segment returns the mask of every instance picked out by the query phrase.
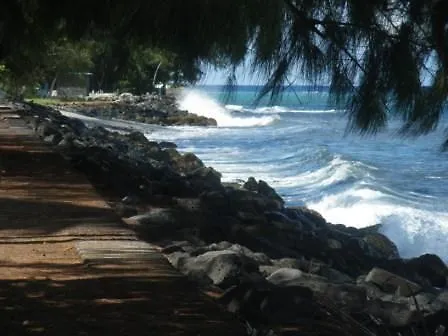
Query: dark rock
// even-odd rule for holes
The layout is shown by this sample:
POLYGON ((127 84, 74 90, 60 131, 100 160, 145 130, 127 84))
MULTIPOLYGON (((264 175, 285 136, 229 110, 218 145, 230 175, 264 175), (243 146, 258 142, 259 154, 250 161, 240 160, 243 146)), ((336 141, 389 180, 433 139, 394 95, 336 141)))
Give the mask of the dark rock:
POLYGON ((295 269, 282 268, 270 275, 267 280, 273 284, 280 286, 300 286, 310 288, 315 295, 323 297, 331 302, 347 309, 350 311, 357 311, 363 309, 367 300, 365 289, 354 285, 344 284, 332 284, 325 278, 320 276, 314 275, 295 269))
POLYGON ((39 124, 37 127, 36 133, 40 138, 44 138, 51 135, 58 134, 59 132, 57 128, 57 126, 53 125, 51 122, 45 121, 40 123, 39 124))
POLYGON ((136 216, 138 213, 138 211, 136 207, 131 205, 122 203, 117 203, 114 208, 118 215, 123 218, 127 218, 129 217, 136 216))
POLYGON ((280 197, 274 189, 268 185, 265 181, 261 180, 260 180, 258 184, 258 193, 276 201, 280 204, 281 204, 282 209, 284 205, 284 200, 280 197))
POLYGON ((251 259, 243 255, 241 255, 233 251, 223 250, 225 251, 210 251, 196 257, 188 258, 180 268, 182 272, 190 276, 204 274, 212 280, 213 284, 225 288, 235 285, 248 278, 250 273, 258 272, 258 265, 251 259))
POLYGON ((410 266, 409 267, 422 277, 426 278, 430 283, 433 286, 442 288, 447 286, 448 272, 448 268, 446 264, 437 256, 432 254, 425 254, 421 256, 410 260, 406 263, 410 266))
POLYGON ((48 143, 52 145, 57 145, 62 139, 63 141, 63 136, 58 132, 57 132, 50 135, 45 136, 43 139, 46 143, 48 143))
POLYGON ((206 167, 202 166, 192 171, 185 176, 192 189, 196 191, 197 195, 207 191, 222 190, 221 179, 221 174, 212 168, 210 167, 206 167))
POLYGON ((327 223, 325 219, 318 212, 308 208, 300 206, 297 207, 293 207, 287 208, 287 213, 290 217, 290 218, 299 220, 310 227, 314 230, 321 228, 327 228, 327 223))
POLYGON ((366 244, 367 249, 365 249, 365 253, 375 258, 384 259, 395 259, 399 258, 399 254, 397 246, 388 238, 382 234, 378 233, 369 233, 362 238, 362 239, 366 244))
POLYGON ((247 190, 254 192, 258 192, 258 184, 254 177, 249 177, 247 181, 247 182, 244 183, 243 188, 245 188, 247 190))
POLYGON ((406 297, 414 295, 421 291, 421 286, 395 274, 379 268, 374 268, 369 272, 364 281, 367 282, 373 283, 376 285, 384 292, 394 293, 400 296, 404 296, 406 297))
POLYGON ((299 259, 289 258, 284 258, 276 260, 272 260, 273 268, 269 269, 269 272, 272 273, 277 270, 283 268, 290 268, 300 270, 304 272, 321 276, 326 278, 333 283, 352 283, 355 281, 351 277, 344 273, 332 268, 328 265, 318 261, 312 260, 299 259))
POLYGON ((161 148, 177 148, 177 145, 174 143, 173 142, 162 141, 158 143, 161 148))
POLYGON ((299 323, 307 318, 314 318, 318 319, 323 317, 319 308, 313 300, 313 293, 308 288, 300 287, 277 287, 260 284, 243 283, 227 289, 218 301, 230 311, 237 313, 257 328, 264 326, 284 324, 299 323))
POLYGON ((163 231, 168 233, 173 232, 177 229, 182 226, 183 223, 180 221, 181 216, 178 212, 172 209, 168 208, 156 208, 144 214, 139 215, 135 216, 129 218, 129 222, 134 224, 139 231, 143 233, 146 232, 153 233, 157 230, 159 231, 163 231))
POLYGON ((174 242, 164 247, 161 251, 162 253, 167 254, 171 254, 175 252, 179 252, 191 254, 196 248, 191 242, 187 241, 181 241, 179 242, 174 242))
POLYGON ((277 192, 264 181, 261 180, 257 183, 254 177, 249 177, 247 181, 247 182, 244 183, 243 188, 247 190, 258 194, 270 200, 277 203, 277 209, 282 209, 284 205, 284 201, 277 193, 277 192))
POLYGON ((126 135, 127 140, 132 144, 135 145, 146 145, 150 143, 143 133, 135 131, 133 131, 126 135))
POLYGON ((199 198, 176 198, 172 201, 176 202, 174 204, 178 207, 186 211, 193 212, 197 212, 201 210, 201 202, 199 198))
POLYGON ((408 305, 403 303, 389 302, 376 299, 374 300, 369 300, 365 308, 366 312, 382 322, 388 326, 398 327, 409 326, 415 322, 421 320, 421 315, 418 311, 414 310, 410 310, 408 305))

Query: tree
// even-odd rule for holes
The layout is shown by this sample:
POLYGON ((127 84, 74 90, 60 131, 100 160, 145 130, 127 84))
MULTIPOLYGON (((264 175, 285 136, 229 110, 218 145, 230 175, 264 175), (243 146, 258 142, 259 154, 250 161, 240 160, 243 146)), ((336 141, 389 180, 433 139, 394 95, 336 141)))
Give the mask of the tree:
POLYGON ((61 74, 68 73, 87 72, 93 67, 92 58, 92 42, 83 40, 79 41, 70 41, 66 38, 62 38, 48 43, 46 51, 40 66, 41 78, 50 83, 50 93, 54 88, 61 74))
POLYGON ((129 0, 125 3, 116 0, 80 1, 75 2, 50 0, 44 3, 33 0, 3 0, 0 10, 0 20, 3 31, 0 52, 0 59, 35 50, 36 31, 45 37, 63 33, 74 39, 89 35, 93 30, 106 32, 116 41, 127 41, 171 52, 177 55, 177 62, 185 68, 194 69, 201 61, 228 67, 231 81, 236 67, 243 62, 248 52, 253 55, 252 69, 267 80, 262 94, 270 94, 273 99, 280 94, 291 73, 299 73, 308 80, 318 82, 321 78, 330 79, 332 96, 336 102, 348 102, 349 128, 369 132, 376 132, 385 126, 391 114, 403 117, 403 134, 424 134, 433 130, 437 125, 443 110, 448 90, 448 41, 445 26, 448 21, 448 0, 242 0, 236 3, 221 1, 129 0), (17 41, 26 46, 25 50, 15 48, 17 41), (422 85, 427 82, 431 84, 426 87, 422 85))

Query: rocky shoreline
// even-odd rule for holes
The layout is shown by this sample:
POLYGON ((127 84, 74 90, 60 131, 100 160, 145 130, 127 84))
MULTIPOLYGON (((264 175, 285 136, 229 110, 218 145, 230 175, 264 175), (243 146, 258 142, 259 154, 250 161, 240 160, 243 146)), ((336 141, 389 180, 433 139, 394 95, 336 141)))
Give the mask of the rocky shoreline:
POLYGON ((180 110, 177 105, 175 95, 170 95, 162 96, 155 94, 149 94, 142 96, 135 96, 129 93, 122 93, 124 94, 107 96, 101 100, 60 103, 54 106, 65 111, 80 113, 90 117, 110 119, 118 119, 167 126, 189 125, 192 126, 217 126, 216 120, 187 112, 189 111, 180 110))
POLYGON ((159 245, 170 262, 183 273, 195 281, 229 310, 248 322, 248 331, 254 335, 444 335, 448 322, 448 268, 439 257, 429 254, 406 260, 400 258, 396 246, 386 237, 379 232, 380 226, 358 229, 329 223, 318 213, 304 207, 287 207, 281 197, 267 183, 251 178, 243 184, 222 184, 220 173, 207 166, 193 153, 179 153, 174 143, 149 141, 140 132, 118 133, 100 127, 88 128, 81 121, 67 118, 55 110, 30 103, 23 113, 26 121, 44 141, 53 146, 79 170, 85 174, 121 217, 144 238, 159 245))

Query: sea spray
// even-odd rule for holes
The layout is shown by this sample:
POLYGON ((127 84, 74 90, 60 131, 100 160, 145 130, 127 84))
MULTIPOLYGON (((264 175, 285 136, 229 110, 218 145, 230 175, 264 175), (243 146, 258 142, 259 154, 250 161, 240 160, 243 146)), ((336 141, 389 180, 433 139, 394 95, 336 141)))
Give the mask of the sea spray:
POLYGON ((231 111, 224 106, 220 105, 217 101, 203 93, 193 90, 186 89, 181 95, 179 101, 179 109, 186 110, 197 115, 215 119, 219 127, 246 127, 265 126, 270 124, 279 119, 277 115, 272 116, 252 117, 239 117, 232 115, 231 111))

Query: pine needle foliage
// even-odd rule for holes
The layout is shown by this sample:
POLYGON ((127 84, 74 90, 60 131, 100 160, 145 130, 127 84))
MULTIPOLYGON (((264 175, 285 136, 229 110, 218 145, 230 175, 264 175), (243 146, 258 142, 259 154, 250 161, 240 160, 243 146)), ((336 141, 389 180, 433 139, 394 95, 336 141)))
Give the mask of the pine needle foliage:
MULTIPOLYGON (((210 0, 129 0, 125 2, 114 0, 79 0, 75 2, 59 0, 3 0, 0 5, 0 60, 20 60, 31 62, 30 50, 38 50, 40 40, 62 34, 75 38, 86 37, 94 31, 105 30, 119 40, 145 44, 175 53, 185 69, 194 69, 204 62, 229 69, 229 81, 234 84, 236 66, 243 64, 249 54, 250 70, 265 80, 266 85, 260 94, 276 100, 289 82, 289 75, 298 73, 300 77, 314 83, 329 81, 332 101, 348 107, 349 130, 358 130, 362 133, 374 133, 384 128, 392 116, 400 115, 403 121, 402 134, 409 135, 425 134, 436 128, 444 108, 448 89, 448 39, 445 27, 448 20, 448 0, 241 0, 237 2, 210 0)), ((16 65, 16 71, 26 68, 16 65)))

